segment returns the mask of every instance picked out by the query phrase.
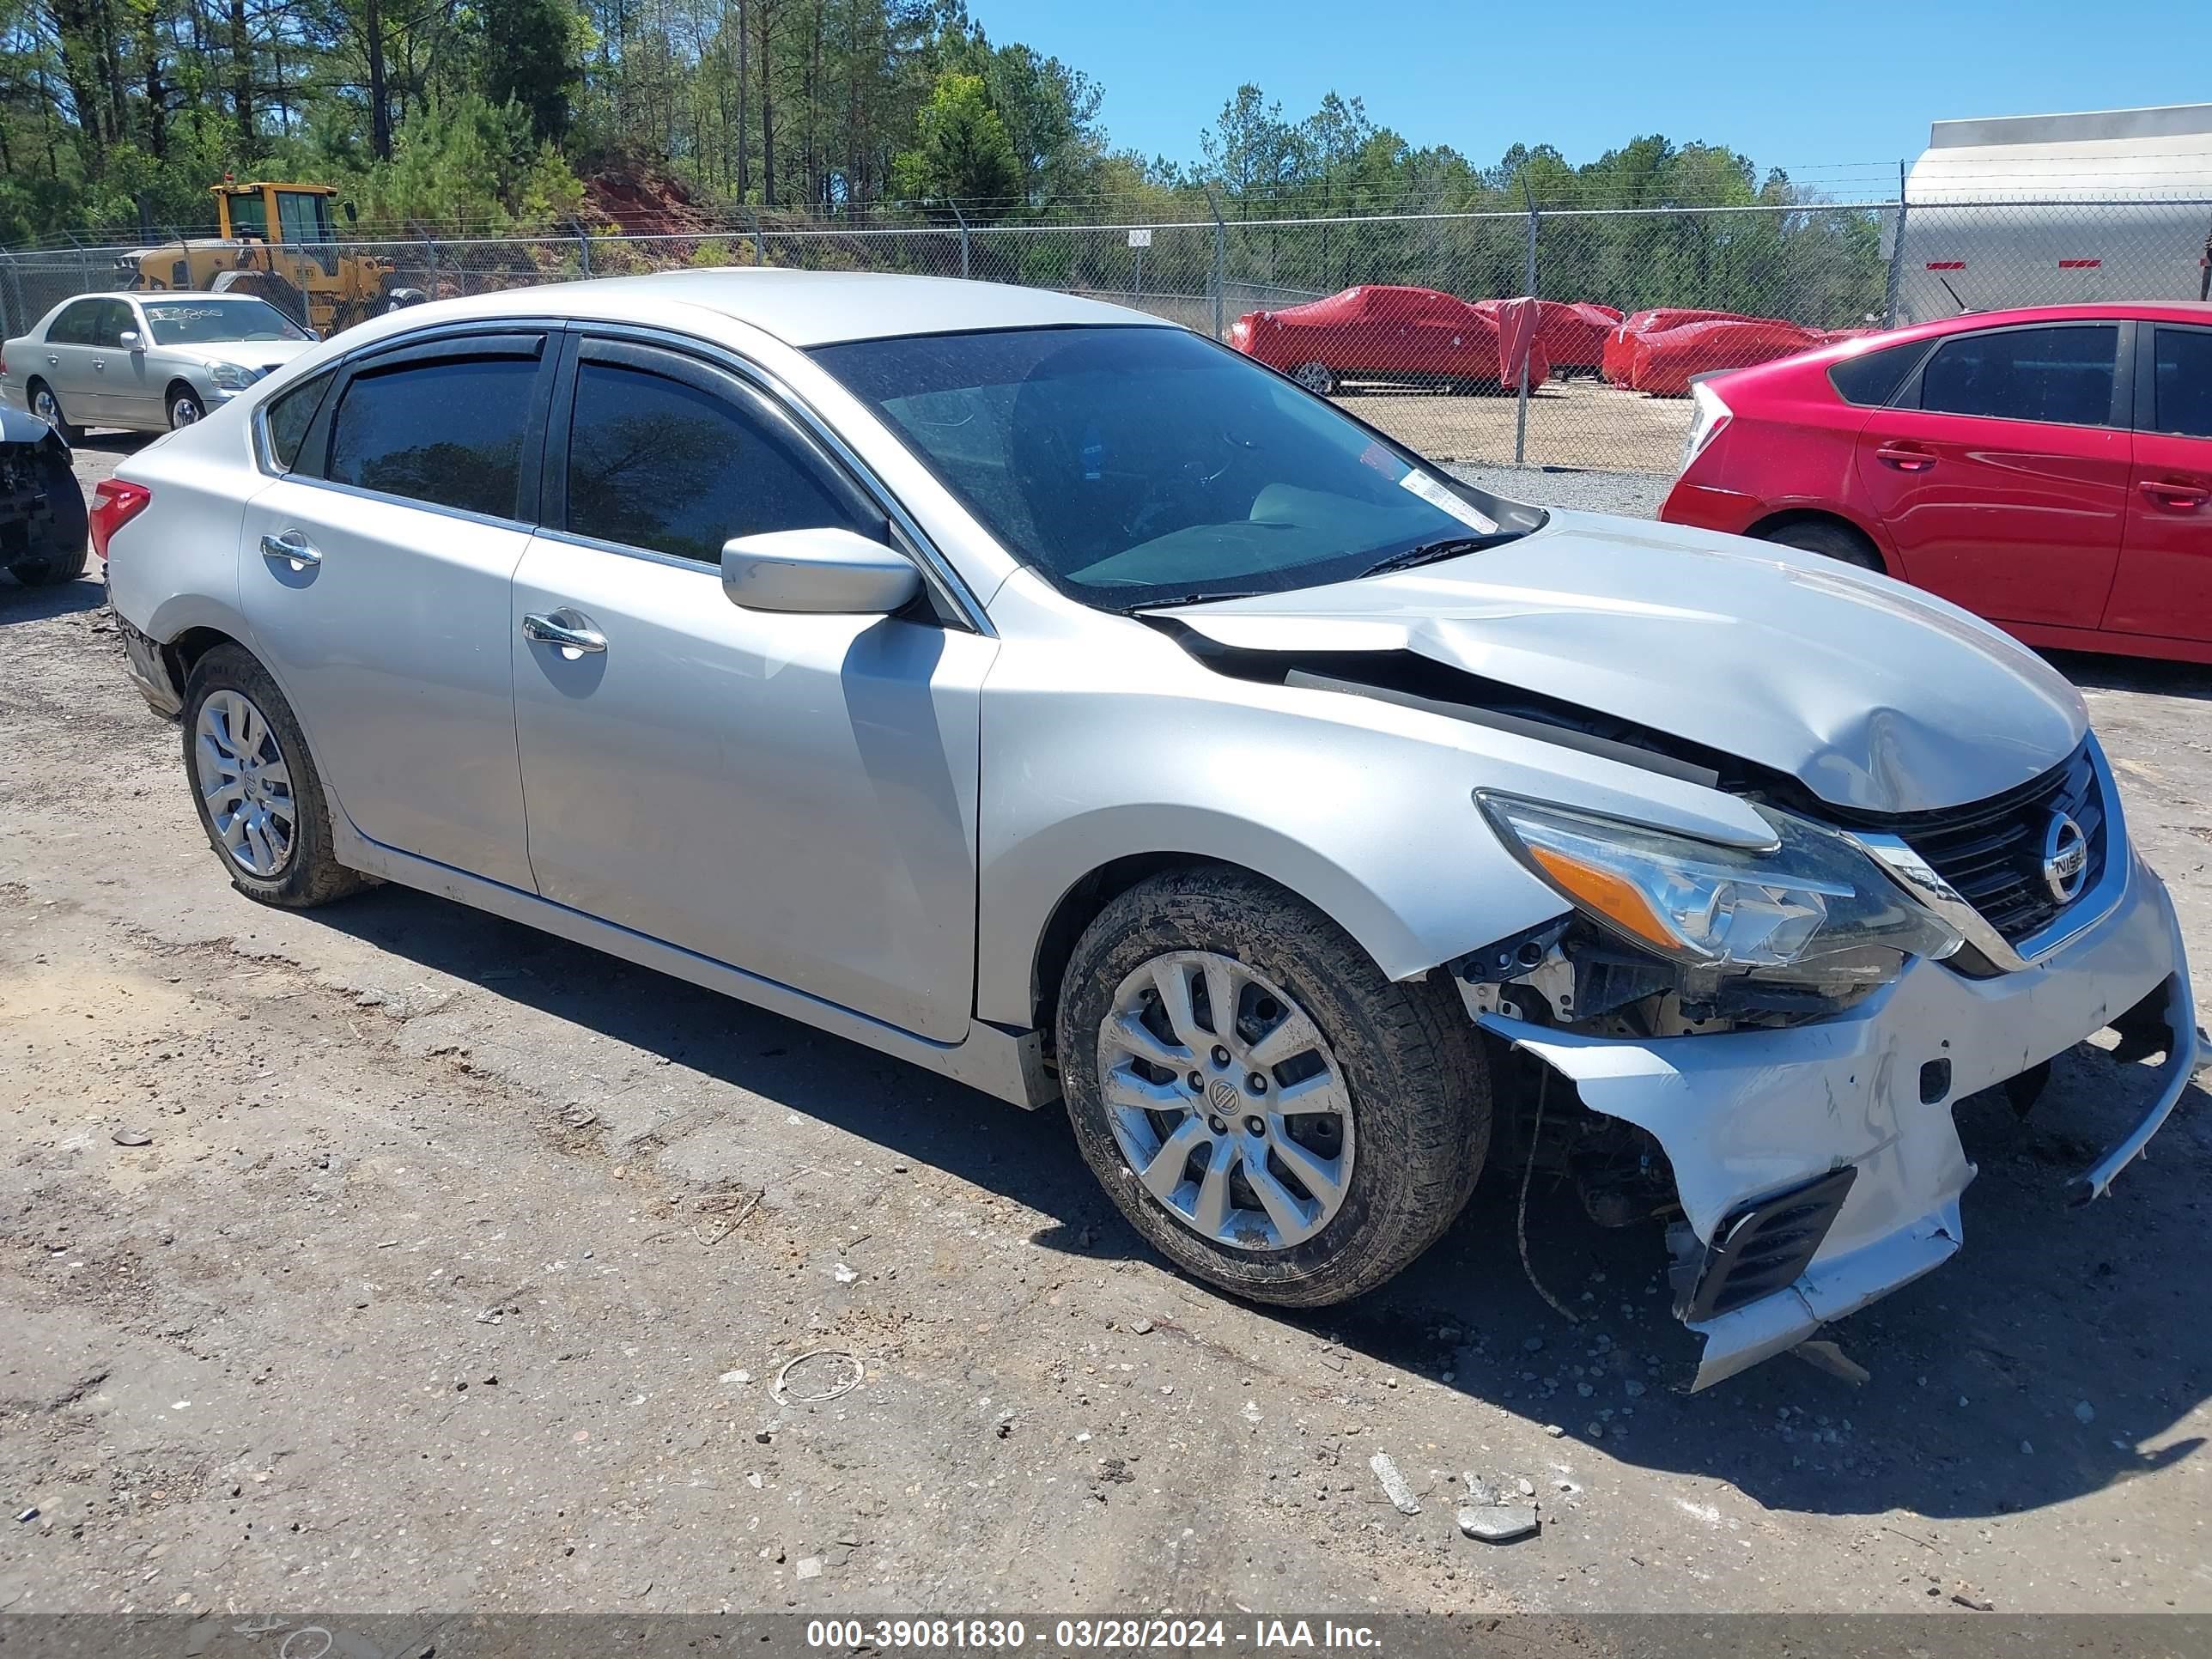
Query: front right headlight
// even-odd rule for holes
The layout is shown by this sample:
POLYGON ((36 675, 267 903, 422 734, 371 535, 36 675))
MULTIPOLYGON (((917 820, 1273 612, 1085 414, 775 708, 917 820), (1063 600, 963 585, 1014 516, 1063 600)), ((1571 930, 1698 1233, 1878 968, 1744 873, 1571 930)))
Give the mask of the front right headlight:
POLYGON ((1524 864, 1594 920, 1641 946, 1688 966, 1814 986, 1892 978, 1907 957, 1948 957, 1964 942, 1957 931, 1912 898, 1863 852, 1838 833, 1769 805, 1754 806, 1775 832, 1772 845, 1758 850, 1729 847, 1517 797, 1480 792, 1477 799, 1494 827, 1524 864))
POLYGON ((263 371, 235 363, 224 362, 213 365, 210 375, 213 384, 218 388, 232 391, 242 390, 255 383, 262 376, 263 371))

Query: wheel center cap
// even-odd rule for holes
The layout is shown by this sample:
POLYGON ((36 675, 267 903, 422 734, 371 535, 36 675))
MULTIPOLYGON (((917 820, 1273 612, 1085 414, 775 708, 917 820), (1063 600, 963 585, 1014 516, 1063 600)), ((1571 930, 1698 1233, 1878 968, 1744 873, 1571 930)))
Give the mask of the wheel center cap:
POLYGON ((1226 1079, 1217 1079, 1210 1085, 1207 1091, 1208 1103, 1218 1111, 1225 1115, 1238 1111, 1241 1103, 1238 1092, 1234 1085, 1226 1079))

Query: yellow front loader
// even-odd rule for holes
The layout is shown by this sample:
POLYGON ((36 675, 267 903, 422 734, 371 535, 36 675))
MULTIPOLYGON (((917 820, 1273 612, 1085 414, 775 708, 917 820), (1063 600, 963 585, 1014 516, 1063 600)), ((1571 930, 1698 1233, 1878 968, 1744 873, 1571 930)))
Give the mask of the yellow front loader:
POLYGON ((337 188, 325 185, 264 182, 237 183, 228 179, 214 188, 219 237, 181 241, 133 252, 118 261, 133 289, 242 292, 264 297, 300 323, 325 336, 376 314, 423 301, 421 290, 393 285, 392 261, 343 250, 338 242, 331 210, 337 188))

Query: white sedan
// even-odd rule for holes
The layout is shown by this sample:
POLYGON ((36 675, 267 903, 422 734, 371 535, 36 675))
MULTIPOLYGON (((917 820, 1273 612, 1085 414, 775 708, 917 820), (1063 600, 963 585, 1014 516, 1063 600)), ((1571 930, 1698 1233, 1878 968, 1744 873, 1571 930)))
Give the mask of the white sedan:
POLYGON ((73 443, 89 428, 162 431, 191 425, 315 343, 315 337, 263 299, 244 295, 189 293, 149 295, 118 293, 76 296, 55 307, 27 332, 0 347, 0 398, 41 417, 73 443))

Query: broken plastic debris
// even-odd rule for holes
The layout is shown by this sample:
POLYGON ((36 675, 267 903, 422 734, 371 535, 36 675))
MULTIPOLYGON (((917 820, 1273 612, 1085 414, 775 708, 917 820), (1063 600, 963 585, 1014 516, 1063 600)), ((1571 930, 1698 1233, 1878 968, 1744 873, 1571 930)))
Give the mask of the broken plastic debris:
POLYGON ((1862 1386, 1870 1380, 1870 1372, 1845 1356, 1836 1341, 1826 1340, 1809 1340, 1798 1344, 1790 1351, 1815 1368, 1856 1386, 1862 1386))
POLYGON ((842 1396, 858 1387, 865 1372, 859 1358, 842 1351, 824 1348, 802 1353, 785 1364, 771 1383, 771 1393, 779 1404, 820 1403, 842 1396), (802 1366, 809 1367, 794 1382, 791 1374, 802 1366))
POLYGON ((1533 1504, 1497 1504, 1462 1506, 1456 1516, 1457 1524, 1464 1535, 1495 1544, 1507 1543, 1535 1534, 1539 1529, 1538 1514, 1533 1504))
POLYGON ((1370 1458, 1370 1466, 1395 1508, 1402 1514, 1411 1516, 1419 1513, 1420 1507, 1408 1483, 1394 1462, 1387 1454, 1377 1452, 1370 1458))

